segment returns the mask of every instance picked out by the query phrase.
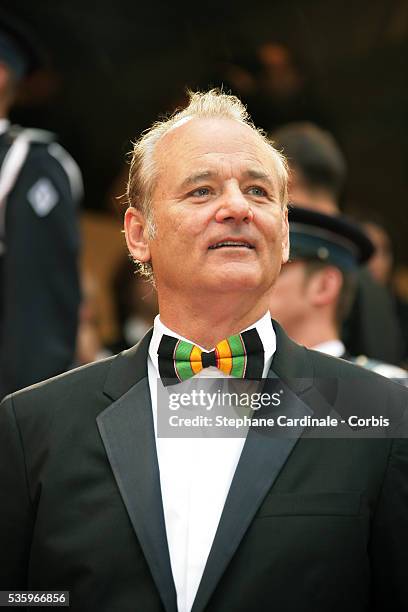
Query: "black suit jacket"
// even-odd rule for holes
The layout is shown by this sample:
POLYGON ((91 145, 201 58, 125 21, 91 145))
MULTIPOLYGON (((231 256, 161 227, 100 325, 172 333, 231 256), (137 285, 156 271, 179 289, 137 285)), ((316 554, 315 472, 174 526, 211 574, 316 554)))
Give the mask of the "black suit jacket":
MULTIPOLYGON (((138 346, 107 360, 77 370, 8 397, 0 409, 0 589, 65 589, 71 591, 71 611, 128 612, 176 611, 176 598, 167 545, 146 367, 149 333, 138 346)), ((407 611, 408 605, 408 451, 405 439, 307 439, 300 428, 292 438, 270 438, 254 428, 250 430, 234 477, 193 608, 193 612, 258 611, 300 612, 407 611)), ((356 366, 295 345, 276 324, 277 348, 270 375, 290 379, 297 398, 286 408, 291 415, 309 414, 309 406, 332 406, 343 395, 343 380, 355 378, 355 405, 346 406, 350 414, 363 402, 371 403, 374 411, 403 416, 407 390, 356 366), (325 383, 331 376, 338 386, 334 398, 332 386, 325 383)))

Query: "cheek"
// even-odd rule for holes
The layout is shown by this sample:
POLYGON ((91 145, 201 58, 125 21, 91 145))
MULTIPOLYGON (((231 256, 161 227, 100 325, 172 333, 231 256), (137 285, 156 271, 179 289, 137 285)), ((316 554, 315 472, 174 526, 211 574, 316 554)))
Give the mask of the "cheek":
POLYGON ((285 224, 280 209, 274 208, 269 208, 271 209, 259 210, 257 216, 255 216, 255 223, 258 229, 265 237, 269 244, 274 246, 277 249, 282 250, 282 246, 285 238, 285 224))
POLYGON ((197 237, 201 236, 208 222, 203 211, 199 210, 184 210, 182 209, 171 215, 164 215, 158 216, 156 224, 158 231, 158 236, 161 235, 167 239, 176 240, 179 242, 189 242, 197 239, 197 237))

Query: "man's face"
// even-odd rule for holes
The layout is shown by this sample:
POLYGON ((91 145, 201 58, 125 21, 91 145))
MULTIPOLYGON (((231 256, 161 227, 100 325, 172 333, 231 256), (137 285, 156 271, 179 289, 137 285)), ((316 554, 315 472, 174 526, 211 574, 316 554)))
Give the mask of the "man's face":
POLYGON ((274 285, 270 295, 269 306, 271 316, 281 324, 290 336, 295 336, 299 325, 308 317, 310 302, 308 293, 309 287, 306 277, 305 270, 306 264, 302 261, 295 261, 286 264, 282 269, 280 274, 274 285))
POLYGON ((153 195, 153 216, 156 232, 153 240, 148 240, 148 251, 151 257, 158 294, 163 289, 204 296, 217 293, 254 291, 254 298, 267 292, 278 275, 282 260, 287 260, 288 224, 279 199, 277 177, 271 152, 256 133, 248 127, 227 119, 192 119, 168 133, 158 144, 155 153, 155 161, 158 174, 153 195))

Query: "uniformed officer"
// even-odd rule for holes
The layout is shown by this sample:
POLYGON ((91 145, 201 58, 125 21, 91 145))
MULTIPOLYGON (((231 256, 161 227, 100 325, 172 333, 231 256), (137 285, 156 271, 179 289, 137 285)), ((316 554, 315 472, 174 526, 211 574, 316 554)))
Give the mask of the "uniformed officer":
POLYGON ((77 263, 78 246, 77 205, 82 195, 82 180, 78 167, 69 155, 55 140, 52 134, 41 130, 25 129, 9 124, 8 115, 21 81, 38 66, 38 53, 27 32, 21 25, 2 16, 0 22, 0 396, 67 370, 72 362, 76 338, 77 316, 80 297, 77 263))
MULTIPOLYGON (((282 324, 286 331, 296 342, 336 357, 344 358, 390 378, 401 379, 406 384, 408 380, 408 372, 395 366, 361 355, 352 357, 348 354, 340 336, 343 321, 347 317, 354 298, 359 267, 365 263, 373 253, 373 244, 358 225, 341 215, 330 215, 300 207, 292 207, 289 212, 290 234, 290 260, 283 268, 275 284, 270 300, 270 310, 272 317, 282 324)), ((381 334, 382 330, 378 328, 377 333, 381 334)))
MULTIPOLYGON (((272 138, 283 151, 288 159, 291 169, 291 177, 289 198, 294 204, 329 214, 340 214, 339 204, 346 180, 347 174, 346 162, 340 148, 331 134, 308 122, 287 124, 272 134, 272 138)), ((400 328, 394 305, 386 288, 377 283, 365 267, 359 267, 357 286, 352 307, 343 325, 342 338, 348 349, 354 354, 362 352, 373 358, 397 364, 403 357, 403 345, 400 328), (383 331, 382 335, 377 332, 380 326, 383 331)))

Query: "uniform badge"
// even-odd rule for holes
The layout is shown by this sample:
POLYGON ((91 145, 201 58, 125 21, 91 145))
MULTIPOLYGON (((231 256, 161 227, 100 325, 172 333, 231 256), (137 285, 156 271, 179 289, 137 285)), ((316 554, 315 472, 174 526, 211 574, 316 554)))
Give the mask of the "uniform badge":
POLYGON ((51 181, 48 178, 44 177, 38 180, 30 189, 27 194, 27 197, 35 213, 40 217, 44 217, 49 214, 51 210, 55 207, 59 200, 59 195, 51 181))

